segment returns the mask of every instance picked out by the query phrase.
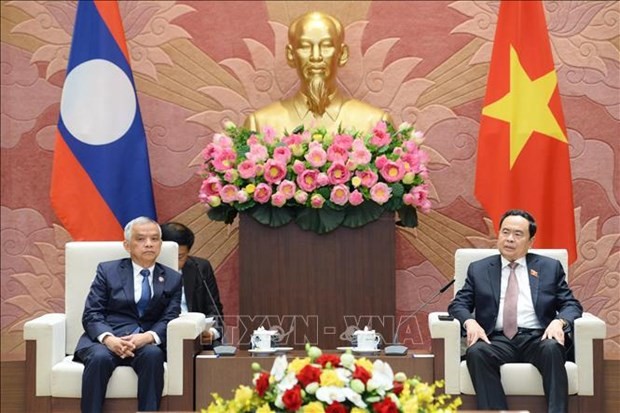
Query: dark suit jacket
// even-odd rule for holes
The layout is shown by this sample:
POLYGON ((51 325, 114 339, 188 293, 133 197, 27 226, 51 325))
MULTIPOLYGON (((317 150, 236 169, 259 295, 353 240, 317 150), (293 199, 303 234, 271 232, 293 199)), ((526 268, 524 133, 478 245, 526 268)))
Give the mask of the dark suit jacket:
POLYGON ((220 301, 219 291, 213 269, 209 261, 198 257, 190 256, 182 269, 183 283, 188 308, 190 312, 199 312, 204 314, 208 317, 215 317, 220 337, 223 335, 223 320, 218 318, 223 315, 223 307, 220 301), (213 300, 209 295, 210 291, 213 300), (208 287, 208 292, 204 286, 208 287))
MULTIPOLYGON (((449 313, 463 324, 467 320, 473 318, 478 322, 488 335, 494 330, 498 314, 501 280, 501 260, 499 254, 471 263, 469 267, 466 280, 462 289, 458 291, 454 299, 448 308, 449 313)), ((565 280, 565 274, 560 262, 554 259, 536 254, 528 253, 526 259, 533 304, 538 320, 544 329, 554 318, 561 318, 567 321, 571 328, 575 319, 582 316, 582 308, 579 302, 574 297, 565 280), (532 275, 532 269, 537 275, 532 275)))
POLYGON ((130 334, 139 326, 145 331, 153 331, 158 335, 161 341, 161 346, 165 349, 167 323, 180 315, 181 288, 181 278, 179 273, 156 262, 153 272, 153 295, 143 315, 140 319, 134 296, 134 284, 132 263, 130 258, 100 263, 97 268, 96 275, 86 300, 82 321, 85 332, 79 339, 76 349, 76 354, 80 350, 98 343, 97 337, 105 332, 109 332, 118 337, 130 334))

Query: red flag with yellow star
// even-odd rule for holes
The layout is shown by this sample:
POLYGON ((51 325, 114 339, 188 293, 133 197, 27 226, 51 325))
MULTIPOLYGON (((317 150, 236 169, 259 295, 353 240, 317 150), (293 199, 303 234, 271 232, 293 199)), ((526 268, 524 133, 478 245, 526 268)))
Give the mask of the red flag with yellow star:
POLYGON ((534 248, 563 248, 568 250, 570 263, 576 259, 575 227, 568 141, 542 3, 538 1, 501 1, 479 134, 475 188, 475 193, 497 228, 502 214, 508 209, 525 209, 534 216, 538 225, 534 248))

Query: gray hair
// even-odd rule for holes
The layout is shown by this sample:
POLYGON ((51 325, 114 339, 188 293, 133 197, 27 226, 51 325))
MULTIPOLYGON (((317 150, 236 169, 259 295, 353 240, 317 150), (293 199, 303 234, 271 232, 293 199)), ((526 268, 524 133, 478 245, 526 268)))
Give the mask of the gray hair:
POLYGON ((135 218, 126 224, 124 228, 124 235, 125 241, 129 242, 131 240, 131 236, 132 230, 134 225, 146 224, 151 223, 155 224, 158 228, 160 237, 161 237, 161 228, 157 222, 150 218, 143 216, 135 218))

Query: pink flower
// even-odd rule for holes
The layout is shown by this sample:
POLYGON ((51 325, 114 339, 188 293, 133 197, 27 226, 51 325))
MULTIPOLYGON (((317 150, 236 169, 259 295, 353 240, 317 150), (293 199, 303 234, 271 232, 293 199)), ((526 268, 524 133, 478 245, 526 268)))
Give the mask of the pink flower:
POLYGON ((305 169, 297 178, 297 185, 303 190, 307 192, 312 192, 316 188, 317 184, 317 178, 319 173, 317 170, 305 169))
POLYGON ((305 164, 301 161, 297 160, 295 160, 293 164, 293 171, 298 175, 300 175, 306 168, 305 164))
POLYGON ((370 190, 370 195, 372 200, 377 203, 381 205, 388 201, 391 196, 391 188, 386 184, 382 182, 378 182, 370 190))
POLYGON ((214 154, 213 167, 218 171, 223 172, 230 168, 234 167, 234 162, 236 159, 236 154, 234 150, 229 148, 226 148, 219 151, 214 154))
POLYGON ((287 200, 293 198, 294 194, 295 196, 296 187, 295 183, 289 180, 283 180, 279 185, 277 189, 277 191, 283 194, 287 200))
POLYGON ((420 162, 418 154, 415 152, 413 153, 406 153, 401 156, 401 160, 406 171, 410 171, 414 173, 415 173, 419 172, 420 162))
POLYGON ((377 157, 375 161, 375 166, 379 169, 383 168, 384 165, 389 161, 387 157, 384 155, 380 155, 382 156, 377 157))
POLYGON ((349 195, 349 190, 346 185, 338 184, 340 185, 335 185, 332 189, 330 196, 330 200, 334 203, 341 206, 345 205, 348 201, 349 195))
POLYGON ((233 142, 231 138, 225 135, 219 133, 215 133, 213 139, 213 144, 217 147, 221 149, 228 148, 232 148, 233 144, 233 142))
POLYGON ((346 163, 348 158, 348 154, 347 149, 338 145, 334 144, 329 146, 327 152, 327 160, 331 162, 337 162, 346 163))
POLYGON ((365 165, 369 163, 372 159, 372 155, 361 139, 356 139, 353 143, 351 152, 349 155, 351 160, 355 162, 360 165, 365 165))
POLYGON ((405 168, 403 167, 402 162, 388 161, 381 169, 381 175, 385 181, 390 182, 397 182, 401 180, 405 172, 405 168))
POLYGON ((234 182, 239 176, 239 174, 236 169, 228 169, 224 174, 224 180, 230 183, 234 182))
POLYGON ((317 179, 317 185, 320 187, 325 186, 329 184, 330 180, 327 174, 322 172, 318 174, 317 179))
POLYGON ((212 144, 208 144, 206 148, 202 151, 202 155, 205 161, 208 161, 212 159, 214 155, 217 150, 217 148, 211 143, 212 144))
POLYGON ((362 193, 358 190, 357 189, 350 193, 349 198, 349 202, 352 206, 356 206, 361 204, 364 200, 362 193))
POLYGON ((204 180, 201 186, 201 192, 206 194, 207 196, 218 195, 222 186, 220 179, 216 176, 211 176, 204 180))
POLYGON ((414 206, 415 199, 414 195, 410 193, 407 193, 403 195, 403 203, 406 205, 414 206))
POLYGON ((261 183, 257 185, 253 195, 253 199, 257 202, 263 204, 268 203, 272 194, 272 190, 271 186, 265 183, 261 183))
POLYGON ((286 165, 289 161, 291 157, 291 150, 286 146, 279 146, 274 149, 274 151, 273 158, 278 161, 286 165))
POLYGON ((313 194, 310 199, 311 204, 312 208, 317 208, 317 209, 322 207, 325 201, 325 200, 322 195, 318 194, 313 194))
POLYGON ((264 126, 262 129, 264 142, 269 145, 272 145, 276 136, 276 134, 274 128, 270 126, 264 126))
POLYGON ((305 204, 308 198, 308 193, 301 190, 297 190, 294 196, 296 202, 300 204, 305 204))
POLYGON ((246 143, 247 143, 248 146, 250 146, 254 145, 259 144, 259 140, 257 136, 254 134, 252 134, 248 139, 246 143))
POLYGON ((246 159, 240 163, 238 167, 239 175, 241 178, 246 179, 252 178, 256 176, 256 164, 252 161, 248 159, 246 159))
POLYGON ((260 144, 254 144, 250 146, 250 151, 246 154, 246 158, 256 163, 263 162, 268 159, 268 152, 266 147, 260 144))
POLYGON ((347 134, 338 134, 336 135, 335 135, 333 140, 333 144, 341 147, 345 149, 345 150, 349 150, 354 140, 352 136, 347 134))
POLYGON ((236 201, 237 199, 237 193, 239 189, 234 185, 230 184, 226 184, 228 185, 223 186, 220 191, 220 197, 223 203, 231 203, 236 201))
POLYGON ((311 142, 308 149, 308 153, 305 155, 305 159, 309 162, 312 167, 318 168, 322 166, 326 163, 327 159, 327 155, 325 151, 322 147, 321 143, 317 142, 311 142))
POLYGON ((422 184, 411 189, 408 194, 403 195, 403 201, 408 205, 417 206, 421 211, 425 213, 430 211, 431 207, 431 203, 428 198, 428 194, 429 188, 428 184, 422 184))
POLYGON ((270 159, 265 163, 264 176, 265 181, 272 184, 276 184, 280 182, 286 175, 286 165, 278 161, 270 159))
POLYGON ((335 162, 328 168, 327 174, 329 178, 329 182, 333 185, 342 184, 348 182, 350 178, 350 172, 343 163, 339 162, 335 162))
POLYGON ((303 141, 302 135, 296 134, 291 134, 293 135, 289 135, 282 138, 282 142, 289 146, 294 145, 301 144, 303 141))
POLYGON ((249 199, 249 195, 246 191, 242 190, 241 190, 237 192, 237 201, 242 204, 248 201, 249 199))
POLYGON ((378 175, 373 171, 369 169, 368 170, 355 172, 357 173, 356 174, 361 180, 361 185, 365 186, 365 187, 369 188, 375 185, 378 180, 378 175))
POLYGON ((271 203, 272 205, 277 207, 281 207, 285 204, 287 199, 285 195, 282 193, 278 191, 271 196, 271 203))
POLYGON ((373 135, 371 139, 372 144, 378 147, 382 147, 388 145, 391 141, 391 137, 387 131, 387 125, 385 121, 379 121, 375 126, 372 131, 373 135))

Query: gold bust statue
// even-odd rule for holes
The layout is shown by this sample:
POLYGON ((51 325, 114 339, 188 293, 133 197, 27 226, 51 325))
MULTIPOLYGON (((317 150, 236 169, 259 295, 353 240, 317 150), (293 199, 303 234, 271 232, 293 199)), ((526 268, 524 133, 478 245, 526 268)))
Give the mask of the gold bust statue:
POLYGON ((291 132, 302 124, 306 127, 324 127, 330 132, 337 131, 340 125, 343 129, 371 130, 379 120, 391 121, 389 115, 380 109, 355 99, 347 98, 339 91, 337 83, 337 69, 348 61, 348 48, 344 41, 344 31, 341 23, 335 17, 319 12, 312 12, 303 15, 294 20, 289 27, 288 35, 289 43, 286 47, 286 56, 289 66, 296 69, 301 85, 300 89, 293 97, 267 105, 247 117, 244 127, 260 132, 265 125, 273 127, 277 133, 291 132))

